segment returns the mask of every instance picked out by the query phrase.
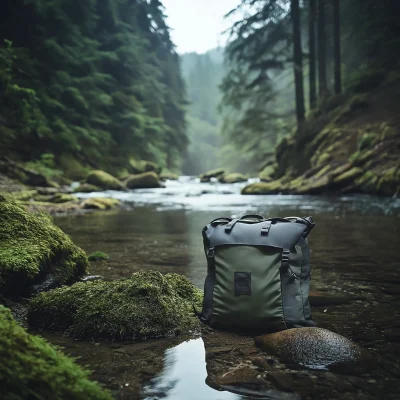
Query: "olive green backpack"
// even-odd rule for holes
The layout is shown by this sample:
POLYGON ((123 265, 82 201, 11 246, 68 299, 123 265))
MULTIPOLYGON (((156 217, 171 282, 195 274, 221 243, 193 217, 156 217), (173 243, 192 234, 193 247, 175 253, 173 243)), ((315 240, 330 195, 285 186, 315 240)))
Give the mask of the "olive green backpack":
POLYGON ((306 237, 315 225, 311 217, 265 218, 259 215, 246 215, 239 218, 219 218, 214 220, 203 229, 203 237, 208 266, 208 271, 204 287, 203 310, 198 316, 202 322, 213 327, 226 329, 268 331, 277 331, 289 328, 315 325, 312 320, 309 302, 310 268, 310 251, 306 237))

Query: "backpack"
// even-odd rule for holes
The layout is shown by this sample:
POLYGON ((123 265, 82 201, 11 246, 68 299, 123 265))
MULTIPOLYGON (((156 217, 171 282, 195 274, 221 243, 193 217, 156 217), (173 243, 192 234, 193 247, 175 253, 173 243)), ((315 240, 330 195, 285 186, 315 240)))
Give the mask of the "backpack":
POLYGON ((315 225, 311 217, 265 218, 259 215, 245 215, 239 218, 218 218, 209 223, 202 231, 208 269, 204 287, 203 310, 198 316, 201 322, 216 328, 259 331, 275 331, 304 326, 315 326, 312 320, 309 301, 310 269, 310 250, 306 238, 315 225))

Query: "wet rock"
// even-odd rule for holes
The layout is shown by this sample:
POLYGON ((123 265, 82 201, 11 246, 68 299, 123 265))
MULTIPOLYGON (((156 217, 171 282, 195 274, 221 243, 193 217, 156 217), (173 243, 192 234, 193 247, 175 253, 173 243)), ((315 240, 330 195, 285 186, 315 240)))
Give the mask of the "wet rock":
POLYGON ((393 342, 400 342, 400 328, 391 328, 393 329, 388 329, 384 331, 384 336, 386 340, 393 342))
POLYGON ((217 169, 209 171, 200 175, 199 177, 201 182, 211 182, 209 181, 213 178, 219 178, 223 175, 225 174, 225 170, 221 168, 222 169, 217 169))
POLYGON ((259 379, 257 378, 258 374, 256 370, 251 368, 247 366, 245 366, 238 368, 234 368, 230 371, 227 372, 220 376, 215 379, 215 383, 218 385, 227 385, 234 384, 236 385, 246 383, 244 384, 258 383, 259 379))
POLYGON ((81 205, 82 209, 100 210, 104 210, 111 209, 117 207, 121 205, 121 203, 119 200, 110 198, 91 198, 84 200, 81 205))
POLYGON ((161 173, 162 169, 159 165, 153 162, 149 161, 138 160, 131 159, 129 162, 128 168, 128 172, 131 174, 142 174, 148 172, 153 172, 157 174, 158 175, 161 173))
POLYGON ((69 237, 53 224, 49 216, 33 214, 29 212, 22 206, 0 196, 0 294, 7 296, 20 296, 29 294, 35 287, 53 285, 52 279, 54 279, 58 286, 75 282, 85 275, 88 262, 86 255, 82 250, 73 244, 69 237))
POLYGON ((104 391, 97 383, 88 380, 89 371, 83 370, 71 359, 63 355, 60 350, 55 348, 43 339, 29 334, 15 322, 9 310, 0 304, 0 351, 1 357, 0 370, 2 398, 7 399, 50 399, 88 399, 111 400, 112 396, 108 391, 104 391))
POLYGON ((272 382, 277 389, 290 392, 293 391, 293 379, 290 375, 280 371, 271 371, 267 373, 266 379, 267 379, 272 382))
POLYGON ((160 175, 160 179, 163 181, 170 180, 178 180, 180 175, 169 172, 162 172, 160 175))
POLYGON ((77 192, 83 193, 87 193, 98 192, 104 190, 99 187, 88 183, 83 183, 85 184, 82 184, 76 188, 74 190, 75 193, 79 193, 77 192))
POLYGON ((328 330, 319 328, 297 328, 258 337, 255 339, 256 343, 260 348, 285 360, 299 364, 310 368, 317 369, 335 368, 336 370, 342 368, 348 370, 371 366, 374 360, 367 351, 344 337, 328 330))
POLYGON ((248 177, 240 173, 227 173, 229 174, 225 174, 218 180, 222 183, 232 184, 233 183, 244 182, 248 180, 248 177))
POLYGON ((121 182, 116 178, 106 172, 99 170, 94 170, 89 173, 86 179, 86 183, 96 186, 104 190, 123 190, 123 186, 121 182))
POLYGON ((73 337, 90 339, 101 338, 112 340, 117 339, 145 339, 151 337, 164 337, 192 332, 199 328, 199 322, 193 312, 193 306, 200 307, 202 299, 202 291, 198 289, 185 277, 175 274, 164 274, 154 271, 141 271, 133 274, 130 279, 121 279, 109 282, 105 281, 79 282, 69 287, 64 287, 40 294, 30 302, 28 318, 31 325, 60 332, 65 332, 73 337))
POLYGON ((258 357, 254 359, 253 360, 253 364, 257 366, 259 368, 265 371, 268 371, 272 369, 272 367, 271 365, 266 358, 267 357, 258 357))
POLYGON ((49 197, 47 201, 49 202, 58 204, 70 202, 77 202, 78 200, 78 198, 69 194, 60 193, 56 193, 56 194, 50 197, 49 197))
POLYGON ((247 195, 259 195, 268 194, 287 193, 288 189, 287 185, 278 180, 274 181, 268 182, 260 182, 251 184, 242 189, 242 194, 247 195))
POLYGON ((131 175, 125 180, 125 184, 128 189, 153 188, 157 188, 161 187, 161 182, 160 184, 159 178, 157 174, 153 172, 147 172, 142 174, 136 175, 131 175))

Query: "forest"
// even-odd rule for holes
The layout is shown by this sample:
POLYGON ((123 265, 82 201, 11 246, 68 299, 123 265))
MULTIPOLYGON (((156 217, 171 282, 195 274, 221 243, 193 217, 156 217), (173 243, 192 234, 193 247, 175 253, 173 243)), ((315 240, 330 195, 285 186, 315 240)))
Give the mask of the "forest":
POLYGON ((204 39, 215 24, 213 5, 229 4, 222 0, 1 0, 0 5, 0 397, 5 400, 208 400, 256 398, 300 400, 398 400, 400 387, 400 255, 398 251, 400 204, 400 0, 238 0, 227 7, 220 20, 228 23, 224 43, 200 54, 194 50, 181 54, 178 31, 183 25, 185 39, 204 39), (190 2, 193 13, 181 12, 190 2), (205 28, 198 31, 192 17, 205 28))

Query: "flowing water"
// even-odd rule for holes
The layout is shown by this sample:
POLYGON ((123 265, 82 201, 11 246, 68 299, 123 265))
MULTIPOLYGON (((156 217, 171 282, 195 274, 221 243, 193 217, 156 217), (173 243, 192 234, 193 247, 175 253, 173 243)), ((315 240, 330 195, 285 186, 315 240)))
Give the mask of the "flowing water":
MULTIPOLYGON (((400 398, 400 369, 399 365, 400 349, 400 238, 400 201, 396 199, 360 196, 324 197, 275 195, 267 196, 241 196, 240 191, 244 184, 223 185, 216 182, 200 184, 195 178, 183 177, 177 182, 167 182, 166 188, 133 191, 81 194, 80 197, 103 196, 118 198, 124 202, 124 209, 89 214, 56 218, 55 222, 80 246, 89 253, 95 251, 105 251, 110 257, 110 261, 93 263, 90 274, 101 275, 106 279, 126 278, 139 269, 154 269, 164 272, 176 272, 187 276, 200 288, 207 272, 200 230, 215 217, 256 213, 266 216, 313 216, 316 226, 309 238, 312 260, 312 290, 332 296, 343 296, 355 299, 338 304, 326 302, 313 308, 313 315, 318 325, 342 334, 366 348, 379 359, 379 367, 358 381, 353 377, 348 386, 343 386, 343 375, 330 372, 324 375, 332 397, 321 395, 313 398, 351 399, 400 398)), ((80 362, 93 370, 93 378, 103 382, 119 399, 208 399, 212 400, 239 399, 246 395, 250 398, 255 394, 245 390, 239 394, 213 389, 206 380, 212 366, 205 362, 206 349, 202 338, 178 338, 137 343, 89 343, 74 341, 55 335, 46 335, 51 341, 64 346, 67 353, 80 357, 80 362)), ((272 389, 256 395, 271 399, 299 399, 297 394, 272 389)), ((320 378, 313 372, 308 372, 310 380, 320 378)))

